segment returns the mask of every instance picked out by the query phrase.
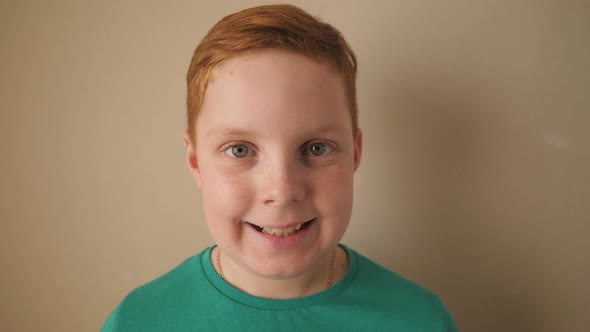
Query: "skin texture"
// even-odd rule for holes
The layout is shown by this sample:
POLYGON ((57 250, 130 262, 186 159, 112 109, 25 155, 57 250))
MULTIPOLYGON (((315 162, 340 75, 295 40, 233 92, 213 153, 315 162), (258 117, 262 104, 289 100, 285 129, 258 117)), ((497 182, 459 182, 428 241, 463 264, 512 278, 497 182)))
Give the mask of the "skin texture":
POLYGON ((255 296, 278 299, 298 298, 324 290, 332 251, 337 249, 335 279, 339 279, 346 270, 347 256, 337 246, 347 228, 351 216, 353 192, 353 175, 360 162, 362 142, 362 131, 354 138, 342 78, 330 65, 292 52, 274 49, 251 52, 229 60, 218 69, 206 92, 204 102, 196 126, 196 146, 192 146, 186 133, 187 163, 196 184, 203 192, 203 209, 209 230, 222 252, 222 265, 226 280, 235 287, 255 296), (315 219, 310 227, 290 237, 279 238, 259 233, 250 224, 281 229, 315 219))

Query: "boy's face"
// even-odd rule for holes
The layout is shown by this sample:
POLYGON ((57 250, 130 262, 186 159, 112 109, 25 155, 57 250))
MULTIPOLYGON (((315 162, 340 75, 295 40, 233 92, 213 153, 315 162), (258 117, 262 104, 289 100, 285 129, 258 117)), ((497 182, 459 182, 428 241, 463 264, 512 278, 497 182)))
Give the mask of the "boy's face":
POLYGON ((218 70, 208 87, 196 127, 196 149, 192 148, 186 135, 188 164, 197 184, 203 191, 203 209, 210 233, 225 255, 246 271, 267 278, 289 278, 319 268, 342 237, 348 225, 351 214, 353 194, 353 175, 360 161, 362 139, 361 132, 354 138, 343 83, 340 76, 331 66, 291 52, 279 50, 262 50, 228 60, 218 70))

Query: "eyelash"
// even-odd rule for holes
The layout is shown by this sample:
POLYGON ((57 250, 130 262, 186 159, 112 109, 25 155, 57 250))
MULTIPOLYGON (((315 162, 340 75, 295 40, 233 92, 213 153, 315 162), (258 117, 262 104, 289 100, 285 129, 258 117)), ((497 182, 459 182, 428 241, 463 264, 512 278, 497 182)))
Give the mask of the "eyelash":
MULTIPOLYGON (((315 141, 311 141, 307 143, 302 147, 301 151, 302 155, 307 156, 319 157, 324 156, 336 150, 336 148, 334 144, 324 140, 317 140, 315 141), (314 155, 308 150, 310 146, 315 144, 325 144, 327 151, 323 155, 317 156, 314 155)), ((249 145, 249 144, 237 142, 238 143, 233 143, 223 146, 220 150, 224 153, 231 157, 227 152, 229 150, 237 146, 244 146, 249 149, 249 151, 255 153, 253 149, 249 145)), ((244 158, 232 157, 239 160, 244 158)))
POLYGON ((302 152, 305 155, 311 155, 317 157, 323 156, 328 154, 335 150, 334 145, 329 143, 329 142, 321 140, 317 140, 319 141, 312 141, 304 145, 302 152), (324 144, 326 147, 327 151, 326 153, 319 156, 315 156, 308 150, 310 146, 314 145, 315 144, 324 144))
POLYGON ((248 144, 242 143, 231 143, 233 144, 226 145, 221 148, 221 151, 230 157, 230 158, 241 159, 245 158, 246 157, 241 158, 235 157, 230 156, 228 153, 229 150, 232 149, 237 146, 245 146, 249 151, 250 152, 254 153, 254 149, 250 148, 248 144))

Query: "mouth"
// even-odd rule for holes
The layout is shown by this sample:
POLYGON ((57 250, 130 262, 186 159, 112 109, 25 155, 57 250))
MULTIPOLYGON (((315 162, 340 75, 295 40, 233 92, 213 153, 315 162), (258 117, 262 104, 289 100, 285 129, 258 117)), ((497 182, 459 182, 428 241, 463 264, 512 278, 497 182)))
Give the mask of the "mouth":
POLYGON ((306 229, 307 228, 316 221, 317 217, 292 227, 280 229, 272 228, 267 228, 263 227, 247 222, 250 225, 258 232, 267 234, 279 237, 284 237, 289 236, 306 229))

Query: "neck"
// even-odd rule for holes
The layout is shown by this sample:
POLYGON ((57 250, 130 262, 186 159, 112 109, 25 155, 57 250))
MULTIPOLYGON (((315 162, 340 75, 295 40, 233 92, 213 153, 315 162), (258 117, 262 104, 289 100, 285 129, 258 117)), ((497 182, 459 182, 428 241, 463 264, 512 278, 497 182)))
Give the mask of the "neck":
POLYGON ((346 255, 340 247, 336 247, 333 252, 331 252, 320 259, 317 264, 299 275, 283 279, 274 279, 258 275, 246 270, 236 263, 228 256, 221 252, 219 247, 216 247, 211 254, 211 260, 215 269, 222 274, 225 281, 229 283, 234 287, 248 294, 259 297, 270 299, 292 299, 299 298, 315 294, 322 291, 339 280, 345 272, 347 268, 347 260, 346 255))

